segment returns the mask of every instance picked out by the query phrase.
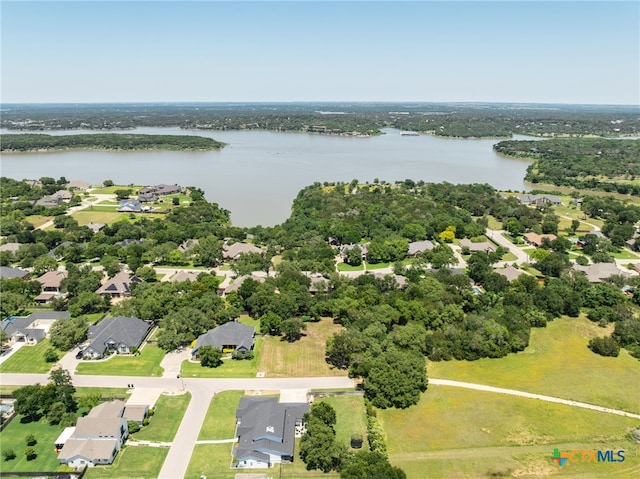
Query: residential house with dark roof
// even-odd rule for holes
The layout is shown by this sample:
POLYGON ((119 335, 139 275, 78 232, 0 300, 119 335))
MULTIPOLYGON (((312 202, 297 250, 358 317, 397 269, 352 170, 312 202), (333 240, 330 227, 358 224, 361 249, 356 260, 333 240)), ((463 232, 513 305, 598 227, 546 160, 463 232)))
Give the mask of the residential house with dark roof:
POLYGON ((29 272, 23 270, 19 268, 16 268, 4 266, 0 266, 0 278, 4 279, 8 279, 19 278, 25 279, 29 276, 29 272))
POLYGON ((302 435, 304 428, 303 416, 309 411, 309 403, 279 403, 275 397, 262 398, 248 397, 242 397, 236 413, 237 425, 236 429, 237 445, 233 448, 234 466, 238 468, 267 468, 282 462, 293 462, 294 458, 295 438, 302 435))
POLYGON ((91 188, 91 184, 84 181, 78 180, 72 180, 65 186, 69 189, 74 189, 81 190, 85 191, 91 188))
POLYGON ((36 344, 43 340, 46 336, 48 328, 52 323, 58 319, 70 319, 69 311, 37 311, 25 317, 18 317, 8 318, 3 321, 0 326, 7 334, 10 341, 15 342, 24 342, 31 345, 36 344))
POLYGON ((175 185, 159 184, 160 185, 146 187, 140 190, 138 194, 148 194, 163 195, 176 194, 182 192, 182 187, 176 184, 175 185))
POLYGON ((534 195, 530 194, 518 195, 518 199, 522 204, 529 205, 538 206, 542 206, 550 204, 557 205, 561 204, 561 201, 559 197, 554 195, 538 194, 534 195))
POLYGON ((88 330, 88 339, 91 344, 83 350, 83 358, 88 359, 104 358, 105 353, 112 351, 119 354, 123 353, 125 354, 130 353, 133 348, 139 348, 142 343, 152 328, 151 324, 136 317, 127 317, 120 316, 104 319, 96 325, 90 326, 88 330))
POLYGON ((184 254, 185 253, 192 249, 199 244, 199 240, 197 239, 189 239, 181 243, 177 248, 179 252, 184 254))
POLYGON ((192 351, 192 359, 198 358, 198 352, 201 347, 208 345, 226 352, 232 351, 245 352, 253 349, 255 338, 255 327, 242 324, 235 321, 230 321, 207 332, 199 336, 195 345, 192 351))
POLYGON ((243 275, 239 276, 233 280, 233 283, 229 284, 225 287, 221 285, 219 288, 219 292, 225 295, 239 290, 240 287, 247 279, 251 279, 258 282, 262 283, 265 281, 265 277, 257 275, 255 271, 252 275, 243 275))
POLYGON ((144 207, 140 201, 132 199, 124 199, 120 201, 117 212, 122 212, 139 213, 143 212, 143 208, 147 208, 149 207, 144 207))
POLYGON ((99 288, 95 292, 101 295, 106 295, 112 298, 130 297, 132 284, 141 283, 142 279, 137 276, 130 276, 126 271, 121 271, 112 278, 108 280, 99 288))

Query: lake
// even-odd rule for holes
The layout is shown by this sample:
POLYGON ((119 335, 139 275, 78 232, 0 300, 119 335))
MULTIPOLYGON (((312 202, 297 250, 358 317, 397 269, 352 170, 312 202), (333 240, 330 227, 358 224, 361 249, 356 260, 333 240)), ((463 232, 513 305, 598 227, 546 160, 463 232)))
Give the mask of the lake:
MULTIPOLYGON (((499 139, 446 139, 429 135, 402 136, 398 130, 386 129, 383 135, 367 138, 359 138, 296 133, 281 133, 262 131, 188 131, 177 128, 140 128, 117 133, 174 134, 207 136, 229 144, 220 151, 200 152, 153 151, 115 152, 81 151, 4 154, 1 160, 0 175, 18 179, 35 179, 45 176, 57 178, 63 176, 70 180, 83 180, 97 185, 110 178, 117 184, 151 185, 161 183, 195 186, 204 190, 207 199, 231 211, 233 224, 239 226, 276 225, 288 218, 293 199, 302 188, 315 182, 336 181, 349 182, 354 179, 371 182, 376 178, 390 182, 411 178, 416 181, 462 183, 488 183, 501 190, 527 190, 523 180, 529 161, 504 158, 493 151, 492 147, 499 139)), ((50 134, 98 133, 94 131, 46 131, 50 134)), ((0 130, 0 134, 17 133, 9 130, 0 130)), ((513 137, 517 139, 531 139, 527 137, 513 137)))

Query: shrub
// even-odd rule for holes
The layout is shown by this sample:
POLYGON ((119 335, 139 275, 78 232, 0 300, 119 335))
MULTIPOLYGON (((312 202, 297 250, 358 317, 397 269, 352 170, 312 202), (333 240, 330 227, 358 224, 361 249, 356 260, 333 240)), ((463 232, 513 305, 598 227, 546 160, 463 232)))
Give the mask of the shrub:
POLYGON ((149 422, 149 418, 144 418, 146 419, 143 419, 142 425, 145 426, 147 426, 148 425, 150 421, 149 422))
POLYGON ((8 461, 13 459, 17 456, 16 455, 15 451, 11 448, 7 448, 2 451, 2 455, 5 461, 8 461))
POLYGON ((148 416, 151 417, 155 414, 155 408, 150 408, 148 412, 148 416))
POLYGON ((37 457, 37 453, 36 453, 34 448, 32 447, 27 447, 25 450, 25 456, 28 462, 29 461, 33 460, 37 457))
POLYGON ((28 447, 29 446, 33 446, 37 444, 37 440, 33 434, 30 434, 25 437, 25 441, 28 447))
POLYGON ((590 340, 588 346, 594 353, 604 356, 617 357, 619 353, 620 347, 617 342, 613 338, 609 337, 598 337, 590 340))
POLYGON ((53 363, 57 361, 58 361, 59 357, 58 353, 53 348, 49 348, 45 351, 44 356, 44 360, 48 363, 53 363))
POLYGON ((127 422, 129 433, 135 433, 139 431, 140 429, 140 425, 135 421, 127 421, 127 422))

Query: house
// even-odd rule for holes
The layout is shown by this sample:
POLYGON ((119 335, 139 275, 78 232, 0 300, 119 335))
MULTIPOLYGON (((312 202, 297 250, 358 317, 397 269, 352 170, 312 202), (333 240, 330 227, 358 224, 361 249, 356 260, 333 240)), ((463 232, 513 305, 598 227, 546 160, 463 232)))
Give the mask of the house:
POLYGON ((67 271, 49 271, 37 278, 36 279, 37 282, 41 283, 43 292, 48 292, 59 293, 62 280, 64 280, 67 276, 67 271))
POLYGON ((63 241, 63 242, 51 249, 47 254, 49 256, 55 258, 61 258, 63 250, 71 246, 77 246, 82 249, 86 249, 86 243, 79 243, 68 241, 63 241))
POLYGON ((152 193, 148 193, 144 194, 139 194, 137 198, 139 200, 137 201, 148 203, 153 203, 158 201, 158 196, 152 193))
POLYGON ((189 281, 193 282, 197 281, 198 277, 202 272, 180 270, 173 275, 169 280, 171 282, 180 282, 189 281))
POLYGON ((386 273, 376 272, 372 273, 368 272, 364 274, 373 274, 374 277, 378 279, 384 279, 391 276, 395 282, 397 288, 402 289, 406 287, 408 282, 405 276, 390 273, 386 273))
POLYGON ((530 232, 523 235, 523 240, 529 245, 539 248, 542 244, 545 239, 551 242, 557 239, 557 236, 553 234, 544 234, 540 235, 534 232, 530 232))
POLYGON ((106 352, 113 351, 119 354, 123 353, 125 354, 130 353, 133 348, 139 348, 142 343, 152 328, 151 324, 136 317, 127 317, 120 316, 104 319, 96 325, 90 326, 88 330, 88 340, 91 340, 90 344, 83 352, 83 358, 88 359, 103 358, 106 352))
POLYGON ((197 358, 199 349, 203 346, 208 345, 221 350, 224 352, 231 351, 245 352, 253 349, 255 337, 255 327, 242 324, 235 321, 230 321, 207 332, 199 336, 195 345, 192 351, 192 359, 197 358))
POLYGON ((0 326, 6 333, 10 341, 15 342, 23 342, 33 345, 38 343, 45 338, 49 328, 57 319, 70 319, 69 311, 39 311, 31 314, 25 317, 18 317, 8 318, 3 321, 0 326))
POLYGON ((18 278, 27 279, 29 275, 29 272, 23 270, 18 268, 8 267, 4 266, 0 266, 0 278, 5 279, 9 279, 18 278))
POLYGON ((310 284, 308 289, 311 294, 315 294, 321 291, 328 291, 330 287, 329 279, 322 275, 321 273, 303 272, 306 277, 310 279, 310 284))
POLYGON ((574 264, 571 269, 575 271, 579 271, 584 273, 590 283, 600 283, 607 278, 617 275, 626 276, 630 276, 630 273, 619 269, 615 263, 595 263, 586 266, 582 266, 577 264, 574 264))
POLYGON ((148 417, 149 413, 149 405, 127 405, 125 407, 123 417, 128 421, 133 421, 139 424, 137 425, 142 425, 144 420, 148 417))
POLYGON ((362 256, 362 261, 366 260, 368 253, 368 244, 348 244, 346 245, 342 245, 338 248, 340 256, 344 259, 346 256, 348 251, 353 249, 357 247, 360 248, 362 256))
POLYGON ((240 287, 247 279, 251 279, 258 282, 264 282, 266 278, 259 276, 255 274, 249 275, 242 275, 236 278, 233 283, 229 284, 222 292, 224 295, 237 291, 240 287))
POLYGON ((192 249, 199 244, 199 240, 197 239, 189 239, 181 243, 177 248, 179 252, 183 253, 183 254, 192 249))
POLYGON ((62 200, 58 198, 51 196, 47 196, 42 198, 41 198, 35 202, 35 206, 41 206, 47 208, 57 207, 61 202, 62 200))
POLYGON ((92 231, 95 233, 96 233, 102 229, 103 227, 104 229, 105 224, 97 223, 91 223, 84 225, 87 227, 92 231))
POLYGON ((236 413, 237 425, 236 430, 237 444, 233 449, 234 461, 234 466, 238 468, 266 468, 282 462, 293 462, 294 456, 295 437, 300 437, 304 429, 303 417, 309 410, 309 403, 279 403, 275 397, 264 398, 242 397, 236 413))
POLYGON ((163 195, 167 195, 180 193, 183 189, 178 185, 172 185, 160 184, 156 186, 145 187, 137 193, 144 195, 148 194, 163 195))
POLYGON ((526 194, 524 195, 519 195, 518 200, 523 204, 537 206, 542 206, 551 204, 554 205, 558 205, 562 203, 559 197, 554 195, 547 195, 543 194, 535 195, 526 194))
POLYGON ((103 403, 93 408, 86 416, 78 418, 74 428, 66 428, 55 442, 56 449, 59 449, 58 458, 61 463, 75 468, 92 467, 98 464, 111 464, 127 438, 129 432, 126 418, 124 417, 125 403, 117 400, 103 403))
POLYGON ((412 242, 409 245, 407 255, 411 257, 416 256, 420 254, 425 251, 429 251, 433 250, 435 246, 432 242, 428 240, 412 242))
POLYGON ((95 292, 101 295, 106 295, 112 298, 118 298, 130 296, 132 284, 143 282, 138 276, 130 276, 126 271, 121 271, 112 278, 108 280, 99 288, 95 292))
POLYGON ((78 180, 74 180, 69 182, 66 186, 69 190, 75 189, 85 191, 90 189, 92 185, 86 182, 78 180))
POLYGON ((227 259, 236 260, 243 254, 252 253, 265 254, 265 250, 251 244, 245 243, 237 242, 231 245, 223 245, 223 257, 227 259))
POLYGON ((124 199, 120 201, 118 208, 118 212, 140 213, 144 211, 149 211, 149 207, 143 207, 142 203, 138 200, 130 199, 124 199), (142 208, 147 208, 145 209, 142 208))
POLYGON ((52 198, 58 199, 61 202, 69 202, 73 197, 73 193, 69 191, 65 190, 60 190, 49 196, 52 198))
POLYGON ((459 240, 459 247, 463 248, 467 247, 471 253, 478 252, 483 252, 488 253, 495 252, 497 249, 493 243, 485 241, 486 242, 473 242, 466 238, 459 240))
POLYGON ((17 243, 13 242, 14 243, 7 243, 0 245, 0 252, 7 252, 16 253, 22 245, 21 243, 17 243))
POLYGON ((494 272, 499 274, 503 276, 510 282, 514 281, 520 276, 527 273, 523 271, 514 267, 513 265, 508 265, 507 267, 495 269, 494 272))

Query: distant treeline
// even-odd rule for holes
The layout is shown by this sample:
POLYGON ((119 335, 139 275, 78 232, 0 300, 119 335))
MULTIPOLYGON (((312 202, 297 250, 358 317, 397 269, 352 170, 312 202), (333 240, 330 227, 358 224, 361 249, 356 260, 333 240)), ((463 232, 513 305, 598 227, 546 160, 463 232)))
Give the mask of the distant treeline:
POLYGON ((534 183, 544 183, 583 189, 592 189, 608 191, 616 191, 623 194, 640 195, 640 140, 605 139, 597 138, 575 138, 571 139, 553 139, 542 141, 503 141, 493 146, 495 151, 511 157, 536 159, 536 160, 527 170, 525 180, 534 183))
POLYGON ((552 137, 593 135, 606 136, 640 135, 640 116, 637 108, 626 106, 472 104, 389 104, 382 104, 242 104, 98 105, 7 105, 0 120, 0 128, 30 131, 77 129, 103 130, 130 129, 138 127, 177 127, 187 129, 222 130, 244 130, 249 129, 347 135, 378 135, 385 127, 416 131, 447 137, 510 137, 515 134, 552 137))
POLYGON ((190 150, 205 151, 219 149, 226 145, 210 138, 184 135, 156 135, 134 134, 91 134, 69 135, 23 134, 0 135, 0 151, 19 151, 24 152, 28 151, 49 150, 80 149, 123 150, 190 150))

